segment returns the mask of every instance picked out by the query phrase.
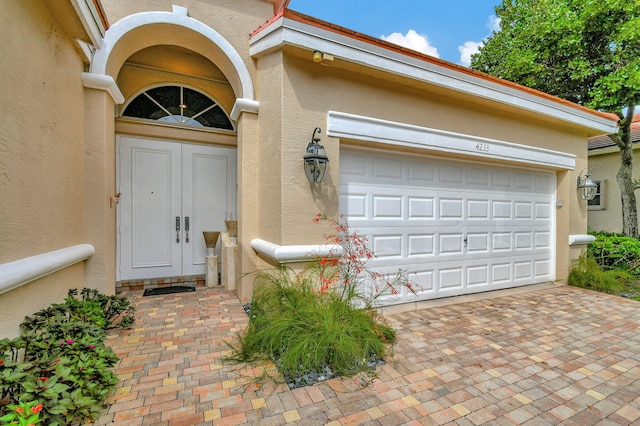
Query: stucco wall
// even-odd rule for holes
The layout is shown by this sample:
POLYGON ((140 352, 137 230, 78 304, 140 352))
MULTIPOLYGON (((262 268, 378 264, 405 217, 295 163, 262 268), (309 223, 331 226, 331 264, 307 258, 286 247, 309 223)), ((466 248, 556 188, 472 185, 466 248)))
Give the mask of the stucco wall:
MULTIPOLYGON (((313 224, 311 220, 317 212, 337 215, 339 202, 339 157, 341 145, 358 141, 342 141, 325 136, 327 110, 333 110, 566 152, 576 155, 576 170, 586 167, 586 130, 554 119, 542 119, 533 113, 524 114, 509 107, 483 99, 460 95, 447 90, 337 60, 328 66, 313 64, 309 53, 287 47, 253 58, 249 56, 248 34, 272 16, 272 3, 252 0, 203 2, 186 0, 178 3, 188 9, 189 16, 208 25, 230 42, 242 58, 252 77, 260 107, 257 121, 245 119, 246 129, 239 128, 238 142, 239 162, 240 249, 243 257, 241 273, 251 272, 262 264, 248 247, 252 238, 261 238, 281 245, 322 243, 329 228, 313 224), (315 126, 324 128, 320 136, 330 158, 329 173, 322 186, 310 186, 303 173, 302 156, 315 126)), ((154 43, 181 45, 208 58, 224 72, 225 66, 218 50, 212 48, 207 40, 190 32, 165 26, 150 26, 122 39, 123 47, 117 46, 106 68, 109 74, 120 77, 119 82, 126 93, 132 93, 140 86, 150 82, 149 74, 120 74, 120 68, 130 55, 154 43)), ((571 255, 567 242, 569 234, 584 233, 586 229, 586 204, 578 199, 575 187, 576 171, 557 171, 557 194, 563 205, 557 208, 557 278, 565 278, 571 255)), ((125 0, 103 0, 109 19, 113 24, 126 15, 144 11, 172 11, 170 2, 148 0, 133 3, 125 0)), ((240 97, 234 76, 226 73, 236 97, 240 97)))
MULTIPOLYGON (((151 11, 172 12, 172 6, 176 5, 187 9, 188 16, 205 24, 213 29, 228 41, 239 54, 252 75, 254 74, 254 63, 249 54, 249 47, 248 38, 251 33, 273 15, 273 4, 266 1, 252 0, 219 0, 203 2, 198 0, 166 1, 158 0, 144 0, 132 2, 128 0, 102 0, 103 7, 111 24, 115 23, 124 17, 138 13, 151 11)), ((126 42, 130 47, 122 57, 116 57, 110 62, 109 73, 114 76, 118 74, 120 66, 129 56, 152 42, 159 44, 182 46, 201 53, 210 59, 224 71, 222 63, 215 60, 216 55, 221 60, 225 60, 218 50, 209 45, 206 39, 193 33, 186 32, 176 27, 170 28, 161 26, 150 26, 127 39, 126 42)), ((226 78, 233 78, 228 74, 226 78)))
MULTIPOLYGON (((616 175, 620 167, 620 152, 616 150, 607 154, 595 155, 597 152, 592 153, 589 159, 589 167, 591 178, 595 181, 601 181, 603 210, 589 210, 588 215, 588 228, 595 231, 622 232, 622 213, 620 189, 616 177, 616 175)), ((634 171, 633 177, 638 180, 640 165, 640 152, 636 149, 633 156, 634 171)), ((640 208, 640 193, 636 191, 637 203, 637 208, 640 208)))
MULTIPOLYGON (((324 235, 331 230, 326 226, 313 225, 311 219, 318 212, 334 215, 338 214, 339 196, 339 158, 340 146, 354 141, 342 141, 319 134, 330 158, 329 172, 321 186, 313 187, 305 179, 301 161, 305 146, 316 126, 325 127, 327 110, 333 110, 489 138, 576 154, 576 167, 578 171, 586 166, 586 134, 575 128, 564 128, 554 123, 522 116, 518 112, 444 95, 441 91, 379 79, 330 66, 319 66, 307 59, 284 53, 283 62, 282 89, 283 93, 281 130, 277 128, 281 124, 274 105, 260 112, 260 139, 273 141, 270 146, 279 146, 281 158, 275 157, 267 164, 275 175, 269 184, 261 184, 260 197, 271 208, 260 213, 263 218, 259 236, 279 244, 315 244, 324 242, 324 235), (281 174, 274 172, 279 166, 281 174)), ((586 232, 586 203, 578 198, 575 186, 576 171, 560 170, 556 172, 557 198, 563 205, 556 208, 557 230, 557 251, 556 278, 562 280, 566 278, 574 251, 569 250, 568 235, 586 232)), ((260 72, 264 70, 269 77, 260 77, 259 81, 270 81, 270 87, 260 86, 260 97, 267 100, 279 88, 277 64, 280 52, 260 57, 257 64, 260 72)), ((438 156, 454 156, 436 152, 438 156)))
MULTIPOLYGON (((0 127, 0 192, 2 199, 0 206, 0 264, 85 242, 83 236, 83 129, 84 105, 81 75, 84 66, 75 48, 74 43, 51 17, 46 5, 41 1, 4 0, 0 4, 0 92, 2 96, 2 123, 0 127)), ((0 337, 16 335, 18 323, 27 315, 54 302, 61 302, 68 288, 83 286, 84 265, 80 264, 16 290, 0 295, 0 337)))

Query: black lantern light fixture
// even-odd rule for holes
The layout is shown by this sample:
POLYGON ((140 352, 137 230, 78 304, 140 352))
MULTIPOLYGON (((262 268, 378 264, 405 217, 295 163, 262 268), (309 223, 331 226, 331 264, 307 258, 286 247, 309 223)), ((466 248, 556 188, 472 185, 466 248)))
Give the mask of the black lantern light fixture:
POLYGON ((590 177, 588 169, 583 169, 577 179, 577 187, 580 198, 584 200, 592 200, 595 198, 597 191, 597 185, 590 177))
POLYGON ((304 168, 307 179, 311 183, 321 183, 326 173, 329 160, 326 154, 325 149, 320 143, 319 145, 320 137, 316 138, 316 133, 321 133, 321 129, 317 126, 313 132, 311 141, 306 145, 306 152, 304 156, 304 168))

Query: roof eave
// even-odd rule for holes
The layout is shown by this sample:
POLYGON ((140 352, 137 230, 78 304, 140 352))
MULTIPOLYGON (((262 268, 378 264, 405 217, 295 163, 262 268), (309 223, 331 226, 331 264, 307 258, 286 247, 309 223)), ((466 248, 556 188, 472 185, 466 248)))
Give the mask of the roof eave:
POLYGON ((560 120, 589 129, 592 134, 608 134, 617 132, 617 116, 598 112, 525 87, 415 52, 330 24, 285 9, 255 32, 250 39, 250 53, 252 57, 258 57, 288 45, 313 51, 317 50, 333 55, 335 58, 438 86, 451 90, 501 103, 507 106, 560 120))

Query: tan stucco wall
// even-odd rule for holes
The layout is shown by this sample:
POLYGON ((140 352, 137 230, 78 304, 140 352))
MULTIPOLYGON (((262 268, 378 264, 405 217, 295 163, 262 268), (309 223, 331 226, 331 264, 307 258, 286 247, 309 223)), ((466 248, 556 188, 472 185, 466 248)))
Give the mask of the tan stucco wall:
MULTIPOLYGON (((325 127, 327 110, 333 110, 427 127, 567 152, 576 155, 576 169, 586 168, 586 132, 575 129, 565 129, 556 124, 521 116, 517 112, 494 108, 453 97, 444 96, 440 91, 431 91, 426 87, 416 87, 361 75, 336 67, 315 65, 308 59, 285 54, 283 58, 282 107, 282 121, 278 119, 277 111, 260 109, 260 139, 268 139, 280 147, 280 157, 269 163, 273 180, 268 184, 262 184, 260 196, 270 208, 261 213, 260 237, 281 245, 322 243, 324 234, 331 231, 325 226, 313 225, 311 220, 318 211, 333 216, 337 215, 339 187, 339 158, 340 146, 351 141, 340 141, 320 135, 330 159, 329 173, 320 187, 312 189, 304 177, 301 158, 315 126, 325 127)), ((578 199, 575 187, 575 171, 559 170, 557 174, 557 194, 563 205, 557 208, 557 253, 556 276, 559 281, 566 278, 573 253, 568 247, 568 235, 586 233, 586 203, 578 199)), ((279 88, 277 81, 281 53, 277 52, 258 59, 258 68, 268 73, 269 88, 260 86, 260 96, 273 95, 279 88)), ((435 153, 440 156, 451 156, 443 153, 435 153)))
MULTIPOLYGON (((83 133, 84 103, 81 76, 84 65, 75 47, 75 43, 52 18, 43 1, 3 0, 0 4, 0 92, 2 96, 2 123, 0 127, 0 192, 2 199, 0 206, 0 264, 86 242, 83 233, 83 176, 83 133)), ((83 286, 84 265, 82 263, 14 290, 0 295, 0 337, 17 335, 17 325, 27 315, 54 302, 61 302, 69 289, 83 286)))
MULTIPOLYGON (((208 25, 230 42, 242 58, 253 80, 261 110, 257 116, 245 112, 237 124, 238 166, 238 202, 241 275, 252 272, 267 264, 250 249, 250 240, 260 238, 278 244, 318 244, 324 241, 324 234, 331 231, 330 227, 312 224, 312 219, 319 211, 335 217, 338 213, 339 197, 339 157, 341 145, 359 142, 338 140, 324 135, 327 110, 333 110, 572 153, 577 156, 576 167, 578 171, 586 166, 586 130, 552 119, 543 119, 531 113, 525 114, 487 100, 454 94, 444 89, 337 61, 325 67, 312 63, 310 53, 288 48, 267 53, 257 58, 249 57, 248 35, 272 16, 272 3, 253 0, 204 2, 184 0, 176 3, 188 9, 189 16, 208 25), (330 158, 329 173, 322 185, 314 187, 307 182, 302 169, 303 150, 315 127, 324 128, 320 136, 330 158)), ((115 77, 126 97, 149 85, 168 81, 196 83, 216 97, 221 88, 186 77, 168 77, 151 72, 121 68, 132 55, 155 44, 181 46, 202 57, 191 61, 192 67, 183 73, 202 77, 204 57, 216 66, 212 73, 222 72, 232 88, 219 96, 228 111, 236 97, 241 97, 237 76, 231 70, 227 59, 204 38, 187 30, 154 25, 127 35, 115 48, 107 66, 107 73, 115 77)), ((575 187, 576 171, 557 171, 557 196, 564 204, 557 208, 557 279, 566 277, 572 252, 567 245, 568 235, 585 233, 586 229, 586 204, 578 199, 575 187)), ((171 11, 171 3, 154 0, 132 2, 121 0, 103 0, 107 15, 112 24, 130 14, 146 11, 171 11)), ((238 294, 244 299, 250 294, 250 279, 244 278, 238 294)), ((171 53, 171 49, 153 48, 162 55, 171 53)), ((116 161, 113 157, 106 160, 105 167, 116 161)), ((103 143, 110 143, 108 131, 103 143)))
MULTIPOLYGON (((588 217, 588 224, 589 230, 597 231, 622 232, 622 213, 620 189, 616 177, 616 175, 620 167, 620 151, 616 151, 598 155, 596 151, 589 156, 589 169, 591 174, 591 178, 595 181, 601 181, 603 210, 589 210, 588 217)), ((634 171, 633 178, 637 180, 640 176, 640 151, 635 148, 633 157, 634 171)), ((637 202, 637 208, 640 209, 640 192, 636 192, 637 202)))

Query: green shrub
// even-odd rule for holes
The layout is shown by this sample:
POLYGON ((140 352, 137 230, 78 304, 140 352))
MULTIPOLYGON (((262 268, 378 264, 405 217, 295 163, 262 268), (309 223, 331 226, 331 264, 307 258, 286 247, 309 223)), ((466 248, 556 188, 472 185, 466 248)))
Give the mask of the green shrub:
POLYGON ((606 270, 623 269, 627 271, 636 278, 640 278, 640 241, 637 239, 617 234, 604 232, 592 233, 597 239, 588 246, 588 252, 602 268, 606 270))
POLYGON ((26 318, 22 325, 23 334, 17 338, 0 340, 0 401, 0 418, 9 418, 12 414, 7 405, 18 407, 35 402, 40 409, 39 418, 47 425, 64 425, 96 420, 102 411, 104 402, 119 380, 111 370, 118 360, 113 351, 104 345, 106 328, 133 324, 134 308, 126 298, 99 295, 95 290, 83 289, 79 300, 75 290, 70 291, 65 303, 52 305, 26 318))
POLYGON ((618 269, 604 270, 594 258, 588 253, 583 253, 574 263, 571 271, 568 277, 568 284, 574 286, 612 294, 623 293, 627 288, 626 283, 631 277, 623 270, 618 269))

